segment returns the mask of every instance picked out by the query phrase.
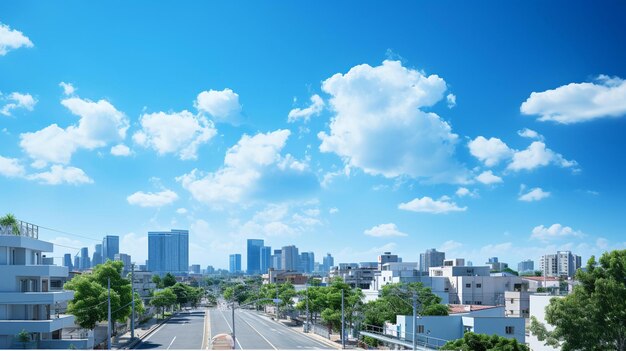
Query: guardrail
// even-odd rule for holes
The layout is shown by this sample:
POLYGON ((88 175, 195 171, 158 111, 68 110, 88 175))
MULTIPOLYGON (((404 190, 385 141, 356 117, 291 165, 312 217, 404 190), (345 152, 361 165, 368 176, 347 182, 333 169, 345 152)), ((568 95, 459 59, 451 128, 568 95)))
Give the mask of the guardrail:
POLYGON ((17 236, 23 236, 38 239, 39 226, 26 222, 18 220, 14 226, 10 225, 4 226, 0 225, 0 235, 17 236))

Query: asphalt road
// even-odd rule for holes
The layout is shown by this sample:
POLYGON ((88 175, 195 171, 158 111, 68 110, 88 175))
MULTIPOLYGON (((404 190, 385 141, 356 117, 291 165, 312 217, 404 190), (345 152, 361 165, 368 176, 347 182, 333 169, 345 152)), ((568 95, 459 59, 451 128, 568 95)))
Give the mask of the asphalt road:
POLYGON ((169 320, 143 340, 135 349, 194 349, 198 350, 202 348, 202 340, 204 333, 204 325, 205 309, 200 310, 193 310, 186 312, 182 312, 169 320))
MULTIPOLYGON (((284 349, 298 350, 299 349, 334 349, 327 345, 280 323, 274 321, 253 311, 236 309, 235 312, 235 319, 236 349, 246 350, 249 349, 265 349, 269 350, 284 349)), ((210 338, 220 333, 232 333, 232 311, 222 306, 209 309, 210 338)))

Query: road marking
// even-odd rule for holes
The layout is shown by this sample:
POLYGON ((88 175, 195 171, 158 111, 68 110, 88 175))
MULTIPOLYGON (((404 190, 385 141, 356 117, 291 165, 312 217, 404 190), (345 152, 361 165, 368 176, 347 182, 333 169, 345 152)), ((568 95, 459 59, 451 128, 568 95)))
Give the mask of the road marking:
POLYGON ((164 327, 165 324, 168 324, 166 323, 164 323, 158 327, 152 332, 144 339, 141 341, 146 341, 148 340, 159 331, 160 331, 160 329, 164 327))
POLYGON ((176 336, 174 336, 174 337, 167 348, 167 350, 169 350, 176 338, 176 336))
POLYGON ((266 338, 254 327, 248 322, 244 319, 242 314, 239 315, 239 316, 241 320, 245 322, 247 324, 256 332, 273 348, 276 350, 278 349, 266 338))
POLYGON ((207 341, 211 339, 210 322, 210 315, 209 310, 207 307, 205 310, 204 326, 203 335, 203 340, 201 348, 204 349, 208 349, 209 343, 207 341), (207 330, 208 332, 208 339, 207 336, 207 330))
MULTIPOLYGON (((332 346, 323 343, 303 333, 294 330, 289 327, 282 324, 276 321, 270 321, 270 323, 272 323, 276 324, 282 328, 282 329, 286 329, 293 333, 294 333, 318 345, 322 345, 324 349, 327 349, 332 346)), ((259 315, 254 313, 250 313, 250 315, 254 316, 259 319, 263 318, 263 317, 259 315)), ((280 331, 276 330, 277 333, 282 334, 280 331)))
MULTIPOLYGON (((220 312, 221 314, 232 333, 232 328, 230 324, 224 315, 224 314, 221 310, 220 312)), ((243 350, 240 343, 239 342, 238 338, 235 337, 235 340, 237 344, 238 344, 240 349, 243 350)))

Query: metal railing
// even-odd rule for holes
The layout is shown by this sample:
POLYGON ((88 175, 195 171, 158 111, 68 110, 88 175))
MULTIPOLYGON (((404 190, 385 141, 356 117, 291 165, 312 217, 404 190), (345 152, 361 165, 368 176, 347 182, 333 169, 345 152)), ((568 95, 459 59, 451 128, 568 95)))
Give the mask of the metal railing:
MULTIPOLYGON (((361 324, 361 331, 379 335, 407 343, 411 343, 413 340, 411 331, 401 331, 399 332, 395 329, 366 324, 361 324)), ((438 338, 430 336, 428 333, 416 333, 416 344, 417 346, 429 349, 438 349, 444 345, 448 340, 438 338)))
POLYGON ((38 239, 39 226, 26 222, 18 220, 15 226, 10 225, 4 226, 0 225, 0 235, 10 235, 23 236, 38 239))

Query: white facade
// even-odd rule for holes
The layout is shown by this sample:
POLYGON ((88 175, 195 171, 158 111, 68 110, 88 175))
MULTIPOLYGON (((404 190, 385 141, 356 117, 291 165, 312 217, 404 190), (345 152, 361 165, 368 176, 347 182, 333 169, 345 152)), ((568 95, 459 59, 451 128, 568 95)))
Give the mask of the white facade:
POLYGON ((545 276, 552 277, 564 277, 573 278, 578 268, 581 268, 581 257, 577 255, 573 254, 569 251, 557 251, 557 254, 550 254, 542 256, 540 263, 541 265, 541 269, 544 273, 545 276))
POLYGON ((530 293, 523 291, 506 291, 505 294, 505 313, 507 317, 518 317, 529 318, 529 301, 530 293))
MULTIPOLYGON (((557 296, 535 294, 530 296, 530 316, 536 318, 538 322, 543 323, 548 331, 553 331, 554 327, 546 322, 545 317, 545 308, 549 305, 551 298, 562 298, 557 296)), ((534 351, 557 351, 560 349, 556 349, 550 346, 546 346, 544 342, 538 340, 536 336, 530 333, 527 339, 529 348, 534 351)))
MULTIPOLYGON (((60 314, 60 308, 73 298, 73 291, 63 291, 63 285, 68 276, 68 268, 54 265, 44 265, 42 252, 53 252, 53 244, 38 240, 38 230, 36 226, 30 225, 24 230, 25 223, 20 223, 20 232, 16 234, 0 226, 0 286, 0 349, 15 348, 21 348, 25 345, 17 344, 15 336, 23 330, 27 331, 30 335, 31 345, 44 348, 68 348, 70 344, 63 339, 63 328, 74 327, 74 316, 60 314)), ((78 348, 87 347, 87 340, 82 339, 74 340, 73 345, 78 348)))

